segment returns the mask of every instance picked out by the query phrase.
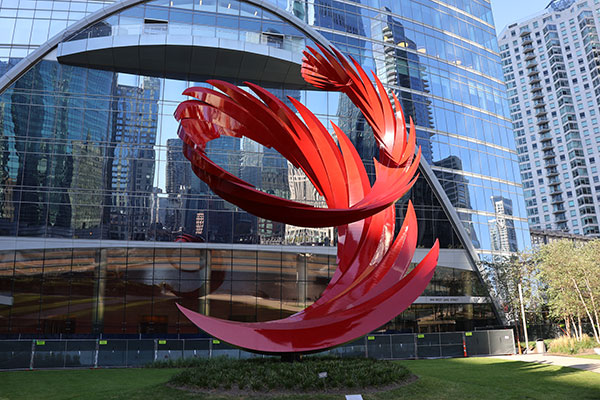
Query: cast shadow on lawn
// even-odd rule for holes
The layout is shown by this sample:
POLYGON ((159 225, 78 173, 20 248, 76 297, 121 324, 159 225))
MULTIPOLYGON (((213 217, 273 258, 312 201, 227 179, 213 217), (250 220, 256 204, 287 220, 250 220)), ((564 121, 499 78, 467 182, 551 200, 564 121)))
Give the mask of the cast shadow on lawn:
POLYGON ((567 398, 590 399, 600 399, 600 376, 593 372, 577 370, 571 368, 525 362, 473 357, 472 358, 408 361, 402 363, 411 371, 424 380, 431 379, 439 386, 454 387, 457 395, 467 394, 467 398, 477 398, 478 394, 486 398, 501 399, 510 398, 563 399, 567 398))

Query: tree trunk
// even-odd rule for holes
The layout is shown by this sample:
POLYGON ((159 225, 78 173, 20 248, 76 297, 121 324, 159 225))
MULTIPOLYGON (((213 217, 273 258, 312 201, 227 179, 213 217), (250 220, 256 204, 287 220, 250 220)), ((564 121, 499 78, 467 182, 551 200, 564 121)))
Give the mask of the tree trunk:
MULTIPOLYGON (((594 310, 596 321, 596 329, 599 333, 600 331, 600 321, 597 310, 594 310)), ((600 338, 597 338, 596 340, 599 345, 600 343, 600 338)))
POLYGON ((574 335, 577 341, 581 341, 581 338, 578 332, 578 327, 577 322, 574 317, 573 315, 569 315, 569 318, 573 327, 574 335))
POLYGON ((579 288, 575 280, 572 277, 572 281, 575 287, 577 293, 583 305, 587 315, 591 323, 593 334, 596 341, 600 342, 600 336, 597 330, 592 316, 579 288))
MULTIPOLYGON (((594 321, 592 317, 591 323, 596 326, 596 330, 600 333, 600 320, 598 316, 598 309, 596 305, 595 299, 593 291, 590 286, 589 281, 586 277, 584 280, 591 300, 593 312, 594 313, 595 321, 594 321)), ((600 345, 600 338, 596 336, 596 340, 600 345)))
POLYGON ((582 339, 582 325, 580 313, 578 311, 577 317, 578 315, 578 321, 579 339, 577 340, 581 341, 582 339))
POLYGON ((571 332, 571 324, 570 315, 566 315, 564 319, 565 321, 565 332, 568 338, 570 338, 572 337, 571 332))

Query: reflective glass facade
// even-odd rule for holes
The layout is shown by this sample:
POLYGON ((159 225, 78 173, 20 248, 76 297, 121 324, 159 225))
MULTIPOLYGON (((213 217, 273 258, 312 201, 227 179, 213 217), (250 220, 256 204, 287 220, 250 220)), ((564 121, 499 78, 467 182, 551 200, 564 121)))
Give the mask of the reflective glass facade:
MULTIPOLYGON (((176 311, 175 302, 214 316, 244 321, 267 320, 292 314, 317 299, 335 268, 336 230, 301 228, 259 219, 216 197, 192 172, 182 154, 173 113, 184 89, 208 78, 221 78, 243 86, 243 80, 257 81, 286 102, 289 95, 305 104, 324 122, 334 121, 350 136, 370 171, 377 148, 364 118, 344 95, 317 91, 297 82, 293 72, 299 69, 299 51, 316 40, 304 27, 311 27, 379 77, 388 89, 397 93, 406 114, 414 119, 423 155, 444 193, 437 193, 424 177, 397 206, 399 222, 409 198, 414 201, 419 221, 419 246, 426 248, 438 237, 444 250, 435 278, 420 300, 386 328, 401 331, 459 330, 499 323, 475 268, 473 256, 486 258, 528 247, 528 228, 489 3, 485 1, 275 1, 263 9, 248 2, 222 0, 137 2, 78 30, 63 32, 60 49, 49 53, 0 93, 0 333, 193 333, 198 332, 176 311), (454 208, 465 232, 457 232, 446 207, 454 208), (195 237, 195 243, 173 243, 182 233, 195 237), (177 69, 188 60, 194 68, 177 69), (127 58, 133 48, 139 57, 127 58)), ((208 144, 209 157, 236 175, 270 193, 320 206, 324 204, 305 176, 275 152, 248 140, 221 138, 208 144)), ((17 62, 55 33, 54 20, 65 26, 111 2, 79 1, 2 1, 0 5, 0 18, 13 28, 12 39, 0 44, 0 72, 17 70, 17 62)))

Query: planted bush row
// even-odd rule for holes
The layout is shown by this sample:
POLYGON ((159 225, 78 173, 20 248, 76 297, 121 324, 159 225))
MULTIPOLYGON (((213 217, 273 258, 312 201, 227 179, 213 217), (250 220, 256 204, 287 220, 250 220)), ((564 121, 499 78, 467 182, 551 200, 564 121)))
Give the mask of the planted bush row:
POLYGON ((580 341, 573 337, 568 337, 564 336, 550 341, 549 346, 549 351, 553 353, 570 354, 577 354, 589 349, 591 349, 595 347, 599 347, 598 343, 587 335, 583 334, 580 341))
POLYGON ((234 389, 260 391, 279 390, 312 390, 377 387, 401 382, 409 376, 409 372, 403 367, 394 362, 366 359, 346 359, 309 357, 300 362, 282 362, 277 358, 261 358, 241 360, 222 358, 182 360, 178 362, 164 362, 152 364, 156 367, 188 367, 171 378, 170 383, 176 386, 204 389, 216 389, 229 390, 234 389))

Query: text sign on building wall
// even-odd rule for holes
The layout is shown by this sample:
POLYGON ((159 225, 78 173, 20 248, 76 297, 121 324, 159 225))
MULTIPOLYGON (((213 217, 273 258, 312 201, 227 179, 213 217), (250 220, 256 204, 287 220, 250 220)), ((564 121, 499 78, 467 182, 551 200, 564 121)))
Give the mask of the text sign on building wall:
POLYGON ((477 304, 490 303, 490 299, 487 297, 461 296, 421 296, 413 303, 418 304, 436 304, 441 303, 464 304, 477 304))

